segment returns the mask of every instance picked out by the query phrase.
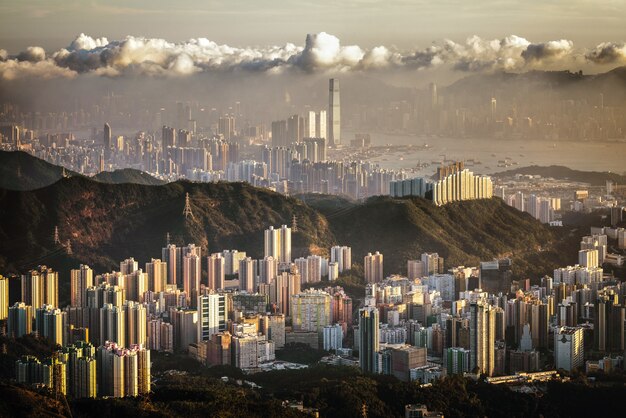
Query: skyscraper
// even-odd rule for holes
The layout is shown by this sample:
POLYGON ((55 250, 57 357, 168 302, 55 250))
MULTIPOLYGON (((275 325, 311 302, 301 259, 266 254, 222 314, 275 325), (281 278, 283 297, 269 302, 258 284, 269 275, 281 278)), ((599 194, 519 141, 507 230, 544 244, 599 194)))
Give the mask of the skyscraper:
POLYGON ((285 225, 282 225, 280 229, 276 229, 272 226, 265 230, 264 235, 264 257, 273 257, 278 260, 279 263, 291 263, 291 229, 285 225))
POLYGON ((495 367, 495 345, 496 323, 496 309, 489 305, 479 302, 473 302, 470 306, 470 372, 478 367, 480 373, 483 373, 489 376, 493 375, 495 367))
POLYGON ((571 327, 560 327, 555 330, 554 337, 554 349, 555 367, 558 369, 563 369, 567 371, 572 371, 584 365, 584 351, 583 328, 571 327))
POLYGON ((208 267, 208 289, 215 290, 224 289, 225 271, 225 261, 221 253, 214 253, 207 257, 208 267))
POLYGON ((377 283, 383 280, 384 276, 383 271, 383 255, 377 251, 375 254, 369 253, 364 257, 364 271, 365 279, 366 283, 377 283))
POLYGON ((22 276, 21 288, 22 294, 22 301, 28 305, 32 306, 34 315, 36 310, 45 304, 58 307, 58 273, 45 266, 39 266, 39 270, 32 270, 22 276))
POLYGON ((335 246, 331 248, 331 262, 335 262, 338 264, 338 268, 339 274, 345 270, 350 270, 352 267, 351 247, 345 246, 335 246))
POLYGON ((86 289, 93 286, 93 270, 87 265, 80 264, 79 269, 72 269, 70 274, 71 278, 71 306, 78 307, 86 306, 86 289))
POLYGON ((103 133, 103 144, 105 152, 105 156, 109 158, 112 147, 112 136, 110 124, 106 123, 104 124, 103 133))
POLYGON ((336 79, 329 79, 329 98, 328 121, 328 135, 327 137, 329 145, 337 146, 341 144, 341 131, 340 109, 340 92, 339 81, 336 79))
POLYGON ((291 296, 291 313, 294 330, 303 331, 315 331, 321 334, 325 326, 330 325, 331 319, 331 296, 326 292, 319 290, 308 289, 305 291, 291 296))
POLYGON ((146 273, 148 277, 148 290, 152 291, 156 293, 160 292, 164 290, 167 283, 167 278, 168 272, 167 267, 167 263, 162 261, 159 259, 151 259, 151 262, 146 263, 146 273))
POLYGON ((13 306, 8 309, 8 318, 7 329, 9 337, 16 338, 21 337, 32 332, 32 322, 34 315, 32 306, 28 305, 22 302, 16 302, 13 306))
POLYGON ((282 147, 288 145, 287 128, 287 120, 280 120, 278 121, 273 121, 271 125, 272 141, 272 147, 282 147))
POLYGON ((182 263, 181 256, 181 249, 173 244, 169 244, 166 248, 162 248, 162 259, 167 265, 167 284, 177 285, 179 278, 177 277, 178 273, 178 265, 182 263))
POLYGON ((9 279, 0 275, 0 320, 6 320, 8 316, 9 294, 9 279))
POLYGON ((372 373, 376 373, 377 353, 379 350, 379 310, 375 307, 367 307, 359 310, 359 361, 361 370, 372 373))
POLYGON ((228 141, 235 136, 235 116, 224 116, 219 118, 219 122, 218 126, 219 134, 222 135, 224 140, 228 141))
POLYGON ((256 284, 257 261, 249 257, 239 261, 238 273, 239 279, 239 289, 247 292, 252 293, 256 291, 257 283, 256 284))
POLYGON ((209 341, 213 335, 226 330, 226 295, 215 293, 208 293, 198 296, 197 307, 198 305, 197 338, 197 342, 205 341, 209 341))
POLYGON ((195 254, 186 254, 183 259, 183 288, 192 307, 195 308, 197 300, 196 299, 199 291, 201 278, 201 257, 195 254))

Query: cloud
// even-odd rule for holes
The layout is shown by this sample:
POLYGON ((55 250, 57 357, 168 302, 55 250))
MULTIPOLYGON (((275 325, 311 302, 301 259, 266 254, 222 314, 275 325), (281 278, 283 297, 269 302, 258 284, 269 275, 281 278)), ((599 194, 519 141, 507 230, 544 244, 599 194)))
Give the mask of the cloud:
POLYGON ((596 64, 613 64, 626 62, 626 44, 620 43, 605 42, 598 45, 586 54, 585 58, 589 61, 596 64))
POLYGON ((41 47, 35 46, 30 46, 24 51, 17 55, 17 60, 20 61, 38 62, 46 60, 46 54, 45 50, 41 47))
POLYGON ((528 45, 526 49, 521 53, 522 57, 527 62, 536 64, 548 61, 558 60, 559 59, 569 55, 573 49, 573 41, 562 39, 557 41, 552 41, 544 43, 532 44, 528 45))
MULTIPOLYGON (((15 56, 10 56, 0 49, 0 78, 11 79, 23 76, 52 77, 73 77, 80 74, 109 77, 132 75, 167 77, 182 77, 200 73, 238 72, 281 73, 288 71, 306 73, 322 73, 395 69, 415 70, 443 66, 459 71, 521 71, 526 69, 567 63, 575 58, 573 42, 565 39, 536 43, 515 35, 489 40, 474 35, 461 42, 446 40, 421 49, 402 51, 384 46, 366 49, 356 45, 342 45, 340 39, 328 33, 307 34, 304 46, 290 44, 262 47, 234 47, 217 43, 205 38, 194 38, 185 42, 173 43, 163 39, 128 36, 120 40, 111 40, 81 34, 65 48, 47 53, 42 47, 30 47, 15 56), (15 72, 24 69, 24 75, 15 72)), ((596 63, 607 63, 621 61, 626 54, 623 44, 604 43, 586 54, 588 61, 596 63)))
POLYGON ((14 59, 5 60, 0 62, 0 80, 10 81, 14 80, 32 78, 44 79, 69 78, 74 78, 78 73, 66 68, 60 67, 50 60, 46 60, 37 62, 25 61, 21 61, 14 59))

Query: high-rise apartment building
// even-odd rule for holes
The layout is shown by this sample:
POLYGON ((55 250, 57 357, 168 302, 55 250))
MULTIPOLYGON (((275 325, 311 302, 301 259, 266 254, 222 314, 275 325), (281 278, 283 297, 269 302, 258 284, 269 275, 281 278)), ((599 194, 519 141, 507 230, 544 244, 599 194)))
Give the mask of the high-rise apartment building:
POLYGON ((148 283, 148 290, 153 292, 158 293, 164 290, 166 285, 167 285, 168 269, 167 263, 162 261, 159 259, 151 259, 151 261, 146 264, 146 271, 148 283))
POLYGON ((34 316, 33 307, 22 302, 16 302, 13 306, 8 309, 8 313, 7 330, 9 337, 18 338, 31 333, 32 331, 32 324, 34 316))
POLYGON ((450 347, 445 350, 444 354, 445 358, 446 372, 448 375, 461 374, 468 372, 470 372, 470 351, 464 348, 460 347, 450 347))
POLYGON ((273 257, 278 260, 279 263, 291 263, 291 229, 285 225, 282 225, 280 229, 274 229, 273 225, 264 231, 264 257, 273 257))
POLYGON ((207 257, 208 269, 207 268, 208 276, 208 288, 216 291, 224 288, 225 274, 225 260, 221 253, 214 253, 207 257))
POLYGON ((482 302, 471 302, 470 308, 470 372, 476 368, 488 376, 492 376, 495 369, 496 311, 494 307, 482 302))
POLYGON ((338 265, 338 269, 339 273, 352 268, 352 260, 351 247, 345 246, 333 246, 331 249, 331 262, 336 262, 338 265))
POLYGON ((586 249, 584 250, 580 250, 578 254, 579 259, 578 260, 578 264, 585 267, 592 268, 597 268, 599 264, 599 259, 598 250, 594 249, 586 249))
POLYGON ((44 305, 36 310, 35 319, 35 328, 40 336, 49 340, 51 343, 63 346, 65 343, 65 331, 67 327, 67 313, 50 305, 44 305))
POLYGON ((33 312, 45 304, 58 307, 58 273, 45 266, 39 266, 39 270, 32 270, 22 276, 21 288, 22 294, 22 301, 26 304, 32 306, 33 312))
POLYGON ((226 330, 227 309, 226 306, 226 295, 218 293, 207 293, 198 296, 198 300, 197 305, 198 309, 197 332, 197 342, 209 341, 213 335, 226 330))
POLYGON ((422 253, 421 258, 423 269, 423 275, 428 276, 435 274, 445 273, 444 264, 444 259, 436 253, 422 253))
POLYGON ((0 321, 8 319, 9 299, 9 279, 0 275, 0 321))
POLYGON ((373 254, 369 252, 364 258, 364 271, 365 279, 366 283, 376 283, 380 282, 384 279, 383 266, 383 255, 377 251, 373 254))
POLYGON ((147 311, 145 305, 131 301, 126 301, 123 305, 125 325, 125 342, 126 346, 135 345, 147 345, 147 311))
POLYGON ((191 307, 195 309, 196 299, 200 288, 201 276, 201 259, 199 255, 191 253, 183 256, 183 288, 186 294, 191 307))
POLYGON ((555 368, 562 369, 571 372, 584 365, 584 348, 583 329, 576 327, 558 327, 554 334, 554 348, 555 368))
POLYGON ((249 293, 253 293, 256 291, 257 283, 257 261, 249 257, 239 261, 238 273, 239 279, 239 290, 245 291, 249 293))
POLYGON ((87 265, 80 264, 79 269, 71 269, 70 276, 71 281, 70 286, 71 293, 70 294, 70 302, 72 307, 81 307, 86 306, 86 290, 94 285, 93 278, 93 270, 87 265))
POLYGON ((290 306, 292 321, 294 330, 301 331, 305 331, 322 333, 324 327, 331 324, 331 297, 326 291, 308 289, 303 292, 291 296, 291 306, 290 306))
POLYGON ((178 265, 182 264, 181 253, 181 249, 174 244, 170 244, 162 250, 162 260, 166 263, 167 267, 167 284, 178 285, 180 280, 183 279, 178 277, 178 265))

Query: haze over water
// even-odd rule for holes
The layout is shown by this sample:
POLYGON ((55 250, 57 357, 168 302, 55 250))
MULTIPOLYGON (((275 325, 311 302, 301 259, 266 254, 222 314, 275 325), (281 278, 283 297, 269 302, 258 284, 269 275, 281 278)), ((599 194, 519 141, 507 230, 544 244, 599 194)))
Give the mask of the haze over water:
MULTIPOLYGON (((415 172, 419 174, 432 174, 434 166, 431 162, 444 160, 466 160, 473 159, 482 163, 469 167, 476 173, 486 174, 533 165, 545 166, 556 165, 566 166, 572 169, 587 171, 608 171, 622 174, 626 172, 626 142, 598 142, 531 140, 524 139, 462 138, 405 136, 376 133, 371 135, 372 146, 397 145, 412 145, 419 149, 407 152, 403 151, 392 152, 370 159, 385 169, 407 169, 414 168, 418 162, 432 164, 415 172), (499 162, 510 157, 510 163, 518 163, 505 167, 498 167, 499 162), (428 148, 423 148, 424 144, 428 144, 428 148)), ((354 134, 350 132, 343 136, 350 139, 354 134)))

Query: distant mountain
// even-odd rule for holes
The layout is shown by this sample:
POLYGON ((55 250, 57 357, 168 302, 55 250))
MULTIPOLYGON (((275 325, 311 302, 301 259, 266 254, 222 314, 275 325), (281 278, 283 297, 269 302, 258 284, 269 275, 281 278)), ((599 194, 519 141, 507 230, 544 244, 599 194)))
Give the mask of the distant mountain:
POLYGON ((120 184, 129 183, 145 185, 161 185, 167 183, 164 181, 156 178, 142 171, 134 169, 126 168, 127 169, 122 169, 111 172, 101 172, 91 177, 93 179, 99 182, 115 184, 120 184))
POLYGON ((626 96, 626 67, 619 67, 605 73, 587 75, 576 71, 542 71, 536 70, 520 73, 504 72, 484 73, 467 76, 441 89, 442 93, 452 93, 459 98, 458 106, 481 103, 497 94, 503 97, 515 97, 519 101, 523 102, 532 96, 541 97, 551 96, 563 100, 579 100, 587 102, 591 100, 592 104, 599 103, 600 93, 603 93, 603 101, 605 106, 622 106, 626 96))
POLYGON ((558 179, 589 183, 593 186, 605 186, 607 179, 621 184, 626 184, 626 176, 614 173, 606 172, 584 171, 574 170, 564 166, 554 166, 534 166, 522 167, 493 174, 496 177, 511 177, 517 174, 528 175, 539 175, 543 177, 548 177, 558 179))
MULTIPOLYGON (((41 188, 52 184, 63 178, 63 168, 49 163, 43 160, 21 151, 12 152, 0 151, 0 188, 11 190, 32 190, 41 188)), ((76 173, 66 170, 66 175, 76 175, 76 173)))

